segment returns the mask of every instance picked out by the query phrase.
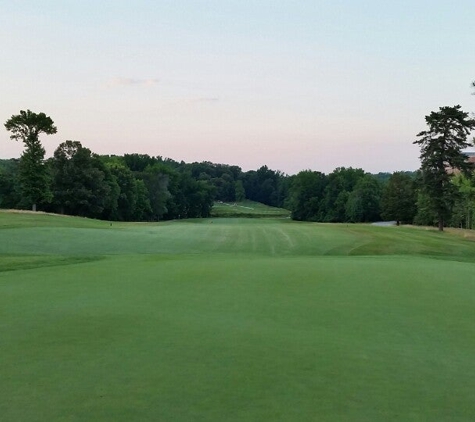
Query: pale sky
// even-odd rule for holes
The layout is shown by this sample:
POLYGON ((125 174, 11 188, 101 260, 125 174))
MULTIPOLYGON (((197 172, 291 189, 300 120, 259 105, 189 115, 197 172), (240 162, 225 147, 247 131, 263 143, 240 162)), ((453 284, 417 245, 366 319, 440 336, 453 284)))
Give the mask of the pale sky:
MULTIPOLYGON (((2 124, 12 115, 27 109, 48 114, 58 127, 57 135, 41 137, 49 157, 63 140, 77 140, 98 154, 146 153, 186 161, 209 161, 241 166, 245 170, 256 169, 262 165, 291 174, 306 169, 330 172, 337 167, 360 167, 369 172, 414 170, 419 167, 419 151, 412 143, 425 127, 424 116, 440 107, 460 104, 465 111, 475 112, 475 101, 470 84, 475 78, 475 55, 474 44, 475 0, 417 0, 327 0, 216 0, 128 1, 52 0, 30 1, 0 0, 0 117, 2 124)), ((3 125, 0 129, 0 158, 19 157, 24 145, 11 140, 3 125)))

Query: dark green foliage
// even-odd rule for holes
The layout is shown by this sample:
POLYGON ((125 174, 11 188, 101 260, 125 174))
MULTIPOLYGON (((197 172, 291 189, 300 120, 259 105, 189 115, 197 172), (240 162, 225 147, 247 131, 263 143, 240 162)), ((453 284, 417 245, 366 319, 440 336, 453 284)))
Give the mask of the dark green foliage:
POLYGON ((138 221, 144 221, 152 214, 152 210, 150 202, 149 193, 144 181, 140 179, 136 179, 137 195, 136 205, 135 212, 133 220, 138 221))
POLYGON ((391 175, 384 190, 381 203, 382 218, 386 220, 396 220, 398 225, 400 222, 405 223, 412 223, 416 213, 416 196, 415 183, 414 179, 404 172, 396 172, 391 175))
POLYGON ((28 110, 27 111, 21 110, 19 115, 13 115, 5 124, 6 129, 12 133, 10 138, 17 141, 19 140, 25 143, 28 148, 31 142, 35 143, 41 133, 49 134, 53 134, 57 132, 57 130, 52 119, 44 113, 39 113, 37 114, 28 110))
POLYGON ((142 172, 149 166, 151 166, 161 161, 160 159, 153 157, 148 156, 150 155, 144 154, 139 154, 133 153, 135 154, 125 154, 123 158, 126 165, 131 171, 136 172, 142 172))
POLYGON ((359 179, 351 193, 349 194, 345 209, 346 221, 353 222, 370 222, 380 220, 380 209, 381 187, 376 178, 369 174, 366 174, 365 176, 359 179))
POLYGON ((117 206, 110 219, 125 221, 130 221, 136 219, 136 210, 138 197, 137 182, 131 170, 126 166, 119 164, 113 164, 108 166, 109 170, 115 179, 116 182, 119 189, 117 200, 117 206))
POLYGON ((283 173, 269 169, 267 166, 262 166, 256 171, 249 171, 243 174, 242 179, 246 194, 246 198, 258 202, 268 205, 278 207, 283 206, 285 199, 284 193, 286 188, 283 185, 285 177, 283 173))
MULTIPOLYGON (((237 166, 232 166, 221 164, 216 164, 208 162, 203 162, 199 163, 195 162, 193 163, 181 166, 181 169, 190 172, 191 177, 196 180, 208 181, 213 188, 215 199, 223 201, 230 201, 232 202, 238 200, 236 197, 236 183, 240 178, 242 174, 241 168, 237 166)), ((242 195, 242 190, 239 194, 242 195)))
POLYGON ((323 208, 323 220, 329 222, 342 222, 346 221, 346 204, 349 195, 352 191, 360 178, 364 177, 365 173, 364 170, 360 169, 346 168, 343 167, 335 169, 332 173, 328 175, 328 181, 325 190, 325 194, 323 208))
POLYGON ((171 170, 165 166, 156 163, 156 164, 148 166, 142 174, 141 178, 144 182, 149 194, 149 200, 151 208, 150 220, 161 220, 163 216, 167 213, 167 202, 171 196, 168 188, 171 170))
POLYGON ((288 205, 292 213, 292 219, 304 221, 321 221, 321 209, 324 192, 327 181, 323 173, 305 170, 292 177, 289 195, 288 205))
POLYGON ((381 184, 376 177, 370 174, 365 174, 362 169, 338 168, 328 176, 318 172, 304 171, 289 178, 290 184, 287 205, 292 210, 292 218, 296 220, 333 222, 370 222, 380 219, 381 184))
POLYGON ((475 128, 475 120, 469 118, 468 113, 462 111, 460 105, 452 107, 441 107, 438 112, 432 112, 425 119, 429 129, 418 134, 419 139, 413 142, 421 147, 421 160, 422 188, 427 195, 431 209, 437 216, 439 230, 443 230, 444 225, 449 219, 456 189, 450 180, 448 169, 456 169, 466 172, 470 169, 462 150, 470 145, 467 139, 471 129, 475 128))
POLYGON ((374 176, 382 185, 386 185, 391 177, 392 174, 388 172, 380 172, 376 174, 373 174, 373 178, 374 176))
POLYGON ((212 206, 215 194, 213 186, 206 180, 195 180, 189 171, 185 170, 181 172, 174 172, 170 174, 170 182, 169 186, 171 195, 167 203, 168 211, 164 216, 164 219, 201 218, 210 216, 212 206))
POLYGON ((18 176, 19 170, 19 159, 12 159, 10 160, 0 160, 0 208, 11 208, 9 209, 17 208, 21 202, 21 189, 18 176))
POLYGON ((414 224, 418 225, 431 226, 437 225, 437 216, 432 207, 430 199, 428 195, 423 191, 419 191, 417 195, 417 201, 416 205, 417 209, 417 212, 414 218, 414 224))
POLYGON ((53 186, 55 204, 59 211, 63 213, 91 217, 100 217, 107 208, 107 214, 112 214, 117 206, 117 198, 119 194, 119 190, 115 180, 100 159, 94 156, 89 149, 84 147, 77 141, 65 141, 55 151, 52 163, 54 179, 53 186))
POLYGON ((25 149, 20 159, 19 176, 23 201, 31 204, 34 211, 38 204, 51 202, 52 197, 50 186, 50 180, 47 168, 45 167, 44 160, 45 151, 39 139, 39 134, 55 134, 57 130, 52 119, 44 113, 37 114, 28 110, 27 111, 21 110, 20 114, 12 116, 5 124, 5 128, 12 133, 10 138, 17 141, 20 140, 24 143, 25 149))
POLYGON ((52 200, 52 194, 50 188, 50 179, 47 167, 45 165, 44 159, 45 151, 39 140, 33 142, 29 142, 29 146, 25 149, 21 156, 19 166, 19 179, 24 203, 25 202, 32 204, 33 210, 36 210, 37 204, 48 203, 52 200))
POLYGON ((245 195, 245 191, 244 186, 242 182, 242 180, 239 180, 235 182, 235 200, 239 202, 241 202, 245 200, 246 199, 245 195))

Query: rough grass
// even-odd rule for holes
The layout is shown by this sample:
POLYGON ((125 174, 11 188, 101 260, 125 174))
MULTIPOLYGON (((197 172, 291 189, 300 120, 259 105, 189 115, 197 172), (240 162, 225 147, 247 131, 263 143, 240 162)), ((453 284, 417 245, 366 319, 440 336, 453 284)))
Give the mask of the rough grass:
POLYGON ((266 219, 215 219, 152 224, 111 224, 84 219, 0 213, 0 322, 0 420, 5 421, 126 421, 134 420, 192 421, 470 421, 475 419, 475 243, 459 232, 447 233, 401 227, 375 227, 364 225, 325 225, 266 219))
POLYGON ((211 217, 236 217, 257 218, 261 217, 288 218, 290 217, 290 211, 285 209, 268 206, 254 201, 247 200, 240 202, 233 202, 229 203, 223 202, 216 202, 213 207, 211 213, 211 217))

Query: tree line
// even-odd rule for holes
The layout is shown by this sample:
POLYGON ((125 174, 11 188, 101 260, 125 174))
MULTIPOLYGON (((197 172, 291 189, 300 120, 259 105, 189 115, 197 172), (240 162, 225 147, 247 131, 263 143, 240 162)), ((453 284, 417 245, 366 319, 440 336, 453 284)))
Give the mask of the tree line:
POLYGON ((20 159, 0 160, 0 208, 40 209, 51 212, 117 221, 150 221, 209 217, 214 201, 234 202, 247 199, 278 207, 289 209, 293 220, 324 222, 372 222, 382 220, 394 220, 400 223, 461 227, 473 228, 475 208, 475 177, 461 150, 469 145, 467 136, 475 126, 475 121, 458 106, 444 107, 426 117, 428 129, 418 134, 415 143, 421 146, 421 168, 415 172, 405 172, 370 174, 361 169, 339 167, 329 174, 308 170, 290 176, 263 166, 258 169, 245 172, 237 166, 204 162, 186 163, 143 154, 97 155, 77 141, 66 140, 56 148, 53 157, 45 159, 45 151, 39 139, 40 134, 52 134, 58 132, 52 119, 43 113, 36 114, 28 110, 12 117, 4 124, 13 139, 24 143, 25 148, 20 159))

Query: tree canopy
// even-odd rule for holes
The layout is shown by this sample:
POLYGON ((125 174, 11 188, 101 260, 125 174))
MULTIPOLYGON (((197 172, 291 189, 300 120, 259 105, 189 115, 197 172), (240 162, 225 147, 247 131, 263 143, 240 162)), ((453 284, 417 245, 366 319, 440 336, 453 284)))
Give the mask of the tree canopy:
POLYGON ((49 134, 57 133, 57 129, 52 119, 44 113, 35 113, 29 110, 25 111, 22 109, 18 115, 14 115, 5 123, 5 127, 11 134, 10 138, 17 141, 20 140, 25 144, 25 149, 20 160, 19 177, 22 193, 24 200, 30 202, 33 210, 36 210, 37 203, 50 201, 52 197, 51 191, 49 190, 48 175, 44 162, 45 151, 39 139, 40 133, 49 134))
POLYGON ((18 115, 12 115, 10 119, 5 124, 5 128, 13 134, 9 137, 16 141, 21 140, 28 146, 29 143, 37 141, 39 136, 41 133, 50 134, 54 134, 58 131, 52 119, 44 113, 35 113, 29 110, 21 110, 18 115))

